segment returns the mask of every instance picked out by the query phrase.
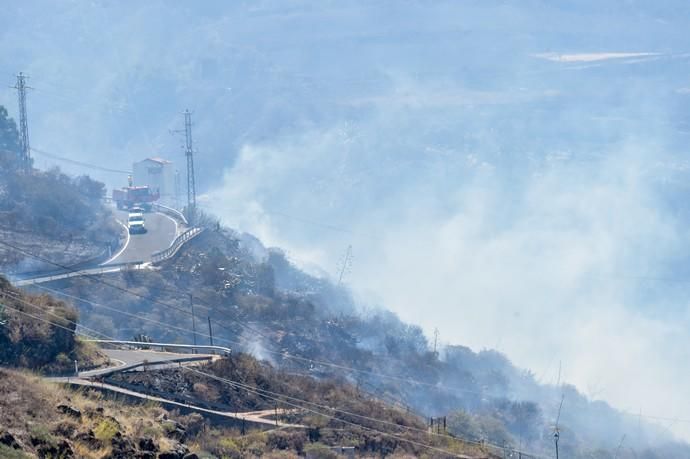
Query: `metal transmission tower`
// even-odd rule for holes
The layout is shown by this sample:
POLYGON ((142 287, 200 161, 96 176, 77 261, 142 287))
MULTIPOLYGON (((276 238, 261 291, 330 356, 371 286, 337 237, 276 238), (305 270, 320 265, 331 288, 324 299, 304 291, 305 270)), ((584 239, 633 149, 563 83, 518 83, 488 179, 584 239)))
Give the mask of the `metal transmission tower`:
POLYGON ((191 113, 187 108, 184 113, 185 125, 185 153, 187 161, 187 217, 190 223, 194 223, 196 215, 196 200, 195 179, 193 155, 192 130, 191 113))
POLYGON ((26 90, 31 88, 26 85, 27 76, 20 72, 17 76, 17 84, 13 87, 17 90, 18 98, 20 121, 20 158, 20 167, 24 172, 28 173, 31 171, 32 163, 30 151, 28 128, 28 123, 26 105, 26 90))

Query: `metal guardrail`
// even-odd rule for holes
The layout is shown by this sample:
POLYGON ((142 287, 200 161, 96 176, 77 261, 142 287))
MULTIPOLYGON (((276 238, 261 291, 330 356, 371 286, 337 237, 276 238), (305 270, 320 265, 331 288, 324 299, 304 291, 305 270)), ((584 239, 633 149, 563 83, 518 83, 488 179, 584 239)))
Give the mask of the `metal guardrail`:
MULTIPOLYGON (((102 253, 97 256, 63 268, 41 271, 18 273, 8 273, 12 281, 18 286, 24 286, 84 275, 94 275, 140 268, 145 262, 140 261, 121 263, 111 263, 91 268, 87 267, 96 263, 103 258, 108 250, 104 249, 102 253)), ((166 250, 152 254, 152 262, 155 263, 163 261, 175 255, 182 245, 203 231, 203 228, 191 228, 177 237, 166 250)), ((182 213, 175 209, 155 203, 153 208, 157 211, 171 216, 186 225, 188 224, 186 219, 182 213)), ((111 199, 106 197, 105 202, 111 199)))
POLYGON ((138 347, 157 347, 161 348, 199 350, 203 350, 218 351, 224 354, 231 354, 232 350, 229 348, 220 346, 202 345, 173 344, 169 343, 144 342, 136 341, 109 340, 87 339, 85 341, 103 344, 124 345, 138 347))
POLYGON ((106 247, 97 255, 85 260, 69 265, 64 266, 64 268, 50 269, 33 271, 15 272, 9 272, 10 277, 17 279, 25 279, 50 276, 51 275, 57 275, 87 269, 98 266, 100 261, 107 260, 111 256, 111 251, 106 247))
POLYGON ((159 204, 155 203, 154 203, 151 208, 159 212, 167 214, 180 221, 185 225, 189 224, 186 218, 183 213, 173 208, 159 204))
MULTIPOLYGON (((151 208, 159 212, 168 214, 169 215, 183 223, 184 225, 188 225, 188 222, 184 214, 176 209, 156 203, 152 203, 151 208)), ((103 196, 103 201, 107 203, 112 203, 113 201, 111 197, 103 196)))
POLYGON ((174 256, 185 243, 197 236, 204 231, 204 228, 195 227, 186 231, 176 238, 168 248, 162 251, 155 253, 151 256, 151 261, 153 264, 157 264, 174 256))
POLYGON ((47 282, 85 275, 95 275, 114 272, 125 271, 131 269, 140 269, 145 262, 140 261, 130 262, 106 265, 94 268, 75 271, 68 271, 60 273, 55 273, 27 279, 13 279, 14 285, 19 287, 47 282))

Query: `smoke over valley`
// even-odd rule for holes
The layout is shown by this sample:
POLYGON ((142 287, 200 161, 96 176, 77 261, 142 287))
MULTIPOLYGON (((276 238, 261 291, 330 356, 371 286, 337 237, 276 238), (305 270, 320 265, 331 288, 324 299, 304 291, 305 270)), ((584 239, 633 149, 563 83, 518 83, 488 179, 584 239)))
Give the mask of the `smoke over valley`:
MULTIPOLYGON (((60 156, 110 169, 125 169, 146 156, 161 156, 185 167, 179 137, 169 132, 180 128, 182 109, 194 111, 199 206, 228 226, 254 235, 267 246, 281 247, 293 263, 310 273, 348 286, 362 315, 386 308, 408 323, 420 325, 431 342, 437 328, 441 346, 464 345, 476 351, 494 348, 545 385, 571 384, 592 400, 602 400, 629 414, 632 427, 642 418, 683 440, 690 441, 690 399, 685 382, 690 378, 690 232, 688 139, 690 132, 690 5, 681 1, 580 2, 570 5, 539 1, 395 2, 203 2, 196 6, 159 0, 145 3, 96 1, 78 9, 72 2, 7 4, 1 22, 2 73, 8 85, 19 68, 30 75, 29 111, 36 164, 44 169, 56 165, 75 174, 87 172, 112 187, 123 186, 127 175, 61 161, 60 156), (344 270, 343 257, 351 244, 353 256, 344 270)), ((0 90, 0 105, 16 107, 15 92, 0 90)))

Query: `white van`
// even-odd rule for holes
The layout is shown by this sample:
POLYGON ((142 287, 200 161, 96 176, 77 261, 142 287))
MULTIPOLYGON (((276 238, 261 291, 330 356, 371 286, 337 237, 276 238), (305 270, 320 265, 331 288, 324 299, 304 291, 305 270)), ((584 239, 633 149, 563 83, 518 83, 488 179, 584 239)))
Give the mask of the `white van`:
POLYGON ((143 213, 139 212, 130 212, 128 220, 128 230, 130 234, 139 234, 146 233, 146 231, 143 213))

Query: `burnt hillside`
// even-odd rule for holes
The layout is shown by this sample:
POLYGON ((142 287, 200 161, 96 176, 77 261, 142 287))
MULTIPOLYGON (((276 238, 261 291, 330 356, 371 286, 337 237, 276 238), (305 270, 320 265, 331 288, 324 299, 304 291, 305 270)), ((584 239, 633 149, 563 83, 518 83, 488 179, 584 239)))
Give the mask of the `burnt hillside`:
MULTIPOLYGON (((608 447, 610 439, 638 426, 638 420, 618 412, 604 402, 590 400, 571 386, 540 385, 533 374, 515 367, 503 354, 489 350, 474 351, 462 346, 445 346, 435 352, 420 328, 403 322, 387 310, 357 306, 346 290, 333 286, 329 281, 309 276, 295 267, 280 250, 264 248, 253 236, 216 228, 207 230, 182 249, 177 256, 154 269, 108 274, 106 279, 129 293, 114 295, 112 287, 84 278, 67 279, 40 287, 45 291, 66 293, 81 312, 85 325, 112 336, 127 339, 143 334, 162 342, 192 342, 191 293, 198 341, 208 343, 207 319, 211 320, 215 343, 249 353, 270 363, 279 371, 309 376, 317 379, 344 378, 371 395, 424 417, 448 416, 449 430, 465 438, 547 451, 552 444, 550 427, 563 393, 573 409, 563 411, 560 421, 562 430, 570 432, 561 439, 561 447, 575 456, 608 447)), ((642 443, 651 438, 671 438, 648 425, 638 439, 642 443)))

